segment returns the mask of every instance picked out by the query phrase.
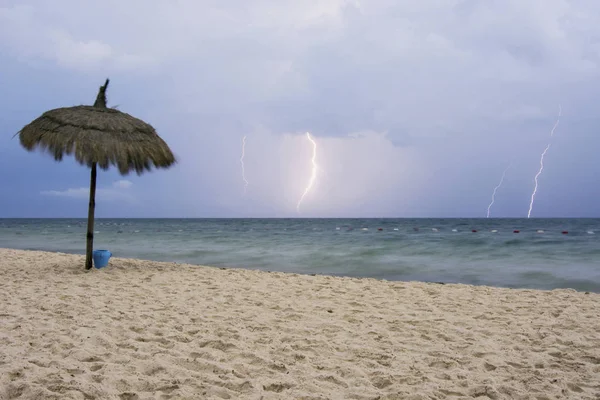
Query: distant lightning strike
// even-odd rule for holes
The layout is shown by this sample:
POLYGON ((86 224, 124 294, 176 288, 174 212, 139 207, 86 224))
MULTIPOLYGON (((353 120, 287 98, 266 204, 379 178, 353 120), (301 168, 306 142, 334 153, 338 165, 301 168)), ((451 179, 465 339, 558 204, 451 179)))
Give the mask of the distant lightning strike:
POLYGON ((242 173, 242 177, 244 184, 244 188, 243 195, 246 195, 247 189, 249 183, 246 178, 245 173, 244 157, 245 157, 246 137, 245 135, 242 140, 242 150, 240 160, 241 167, 242 173))
MULTIPOLYGON (((541 155, 540 162, 540 166, 539 170, 535 176, 534 179, 535 184, 533 192, 531 198, 529 209, 527 218, 530 218, 534 202, 538 187, 538 178, 543 171, 544 167, 544 158, 549 149, 551 145, 551 142, 549 142, 541 155)), ((551 131, 550 137, 553 137, 555 129, 556 129, 560 121, 560 118, 562 114, 562 109, 559 104, 559 110, 558 117, 551 131)))
POLYGON ((495 201, 495 196, 497 191, 501 186, 502 185, 505 178, 506 172, 510 169, 512 165, 512 161, 510 162, 508 166, 503 172, 501 179, 497 186, 494 188, 492 196, 491 201, 487 209, 487 218, 491 217, 490 216, 490 212, 491 208, 495 201))
POLYGON ((312 138, 309 132, 306 133, 308 139, 312 144, 313 148, 313 152, 311 161, 312 163, 312 171, 310 179, 308 184, 299 200, 297 204, 297 212, 300 212, 300 206, 304 198, 312 188, 316 179, 317 171, 318 165, 317 167, 316 160, 317 144, 312 138))

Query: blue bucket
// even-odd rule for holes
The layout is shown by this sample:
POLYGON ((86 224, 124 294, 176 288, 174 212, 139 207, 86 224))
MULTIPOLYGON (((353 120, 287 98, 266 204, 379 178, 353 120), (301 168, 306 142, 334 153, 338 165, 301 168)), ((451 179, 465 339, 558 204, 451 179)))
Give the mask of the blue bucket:
POLYGON ((93 253, 93 260, 95 268, 102 268, 108 265, 109 260, 112 255, 112 253, 108 250, 94 250, 93 253))

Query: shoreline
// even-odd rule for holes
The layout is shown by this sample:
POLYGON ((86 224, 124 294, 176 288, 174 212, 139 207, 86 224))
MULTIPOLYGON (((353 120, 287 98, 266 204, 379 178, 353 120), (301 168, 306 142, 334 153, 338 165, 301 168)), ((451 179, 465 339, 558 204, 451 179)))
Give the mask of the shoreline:
MULTIPOLYGON (((565 290, 572 290, 586 294, 593 293, 600 295, 600 289, 584 287, 586 288, 580 288, 567 286, 563 287, 544 288, 494 285, 482 283, 481 284, 450 281, 408 280, 399 280, 357 275, 353 276, 344 274, 323 273, 319 273, 295 271, 284 271, 263 269, 258 267, 254 268, 242 266, 227 266, 205 265, 181 261, 159 260, 123 256, 121 257, 111 257, 111 260, 130 260, 141 261, 151 263, 161 263, 165 264, 194 266, 198 267, 237 270, 259 271, 267 273, 278 273, 294 275, 319 276, 325 277, 355 279, 371 279, 376 281, 410 283, 419 283, 445 285, 461 285, 479 287, 484 287, 513 290, 537 290, 542 291, 565 290)), ((69 252, 28 248, 30 249, 0 247, 0 250, 10 250, 30 252, 37 252, 78 256, 85 256, 85 251, 69 252)))
POLYGON ((563 398, 592 399, 600 392, 600 294, 579 292, 573 289, 541 290, 399 281, 262 271, 116 258, 105 269, 85 271, 82 255, 6 249, 0 249, 0 387, 0 398, 110 398, 121 399, 168 398, 295 399, 339 398, 362 399, 405 399, 489 397, 495 399, 563 398))

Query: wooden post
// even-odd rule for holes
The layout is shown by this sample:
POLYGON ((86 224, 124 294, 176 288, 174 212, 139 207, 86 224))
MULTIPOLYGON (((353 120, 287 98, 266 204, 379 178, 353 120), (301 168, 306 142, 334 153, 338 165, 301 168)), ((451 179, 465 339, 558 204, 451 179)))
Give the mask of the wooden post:
POLYGON ((94 233, 94 223, 95 201, 96 183, 97 169, 97 165, 94 161, 91 166, 91 179, 90 183, 89 204, 88 216, 87 231, 86 256, 86 263, 85 267, 87 271, 92 268, 93 237, 94 233))
MULTIPOLYGON (((88 219, 87 228, 86 257, 86 263, 85 267, 87 271, 93 267, 93 247, 94 225, 95 199, 96 186, 97 168, 97 163, 92 161, 91 168, 91 175, 89 199, 88 219)), ((100 108, 106 108, 106 90, 109 83, 109 79, 106 79, 105 84, 99 88, 98 94, 93 106, 100 108)))

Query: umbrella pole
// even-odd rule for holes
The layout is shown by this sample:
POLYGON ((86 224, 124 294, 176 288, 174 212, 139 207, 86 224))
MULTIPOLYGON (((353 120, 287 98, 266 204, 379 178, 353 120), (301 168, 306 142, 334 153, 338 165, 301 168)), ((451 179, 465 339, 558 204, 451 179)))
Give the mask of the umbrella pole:
POLYGON ((86 255, 86 263, 85 267, 87 271, 92 268, 93 235, 94 231, 94 221, 95 203, 96 181, 97 171, 96 164, 94 161, 91 166, 91 174, 90 189, 89 204, 88 215, 87 232, 86 255))

